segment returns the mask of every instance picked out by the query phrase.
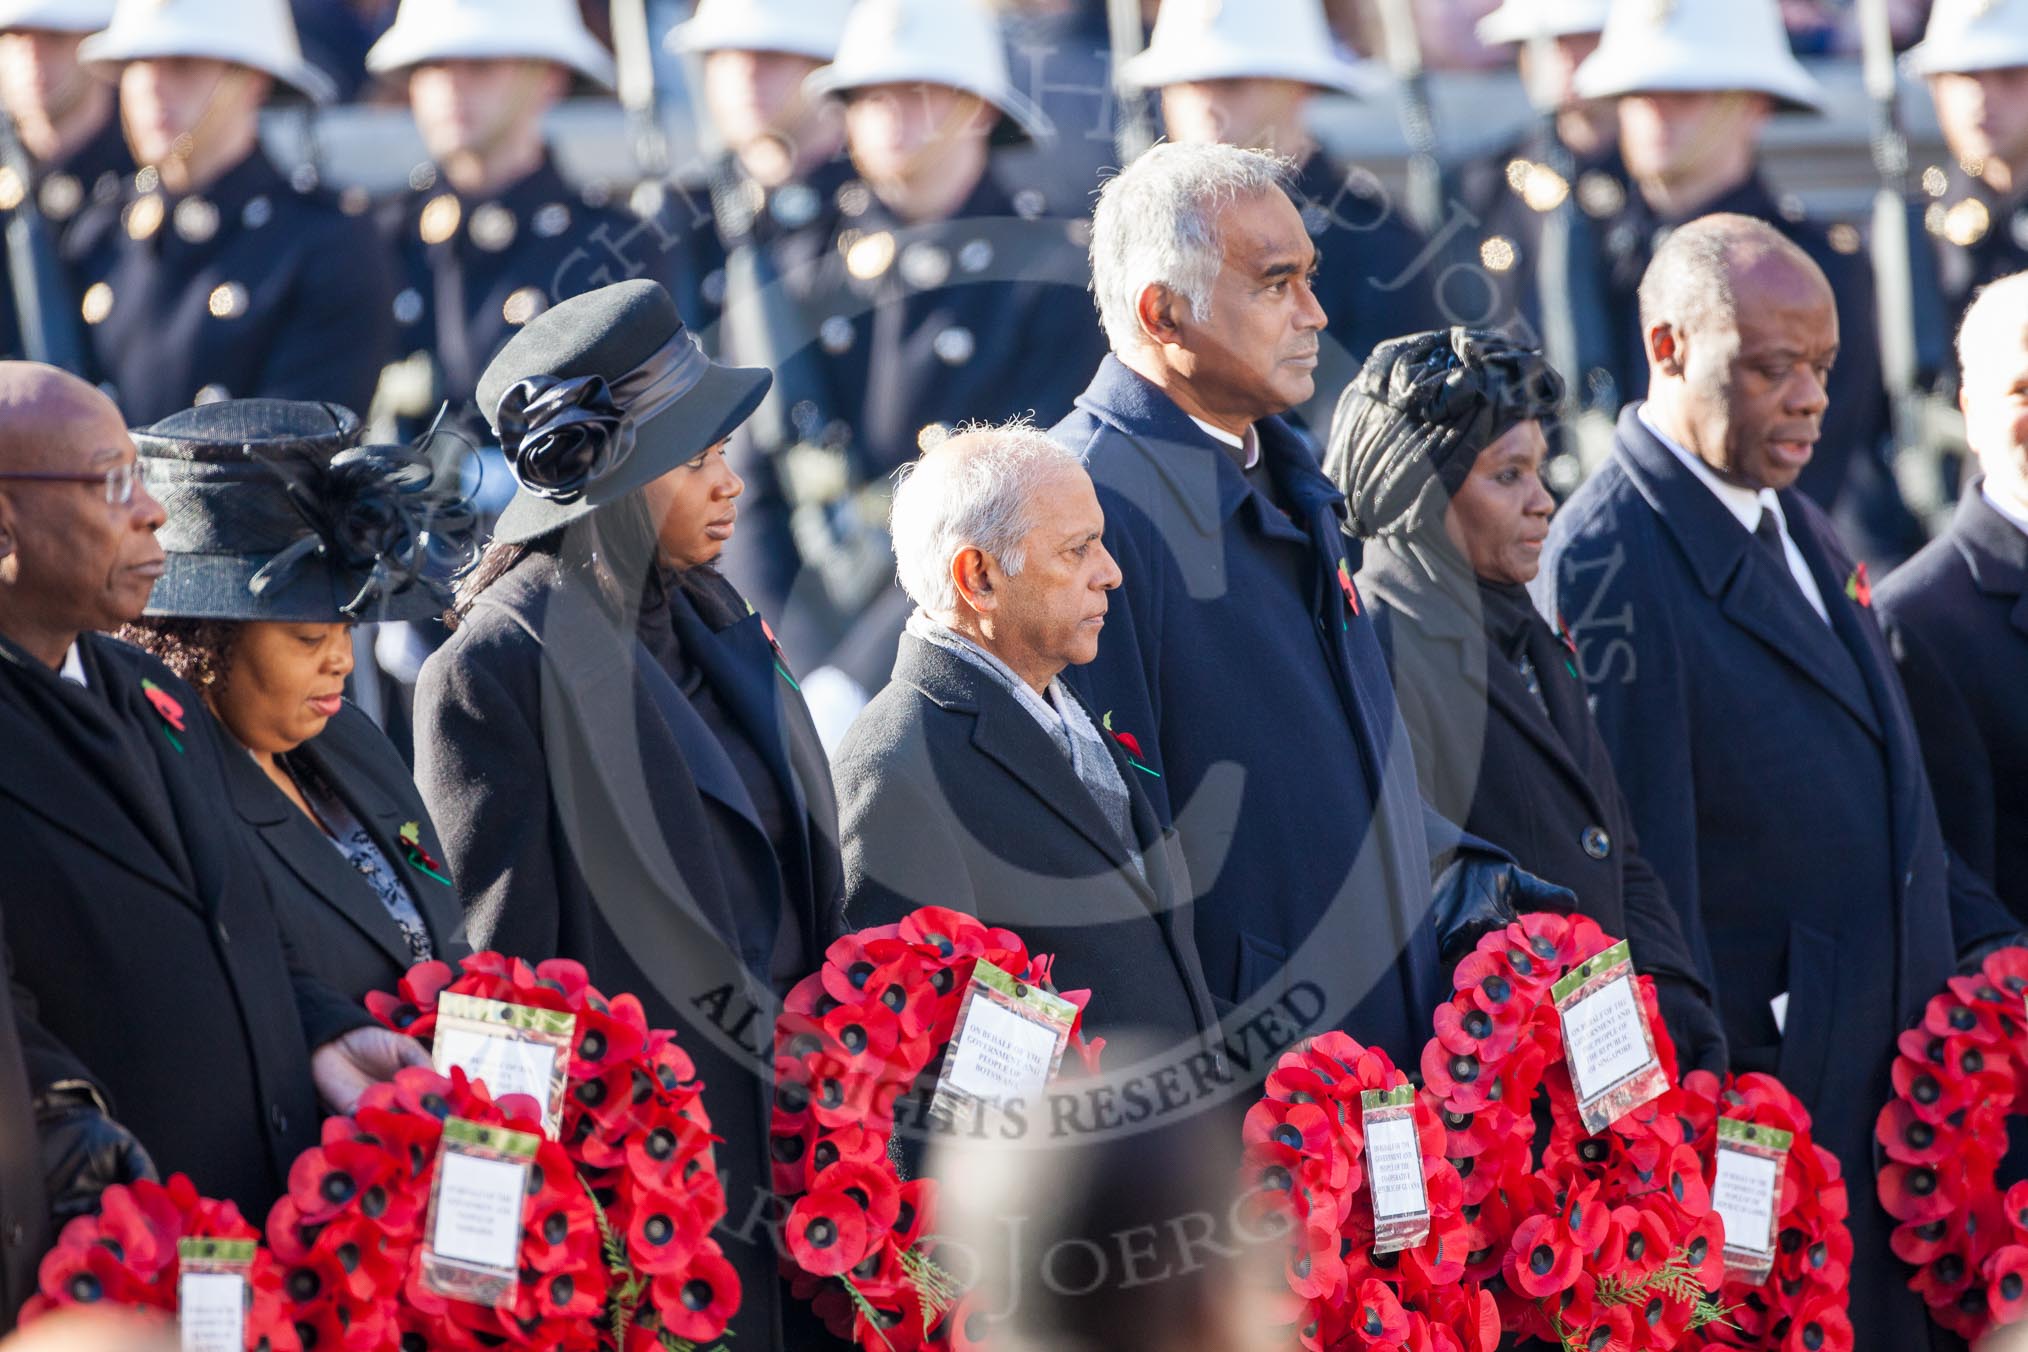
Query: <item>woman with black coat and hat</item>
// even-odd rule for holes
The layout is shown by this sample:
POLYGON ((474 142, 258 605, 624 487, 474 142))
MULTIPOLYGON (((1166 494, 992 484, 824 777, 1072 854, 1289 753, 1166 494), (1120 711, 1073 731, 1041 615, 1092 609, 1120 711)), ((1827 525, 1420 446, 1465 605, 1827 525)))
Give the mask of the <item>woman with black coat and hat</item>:
POLYGON ((421 454, 393 447, 359 446, 360 422, 348 409, 310 401, 240 400, 197 406, 132 434, 168 517, 158 536, 168 559, 143 619, 120 634, 160 658, 194 688, 246 755, 227 759, 229 805, 266 848, 256 853, 287 940, 310 970, 346 996, 391 989, 413 963, 465 954, 462 910, 428 814, 399 754, 368 717, 341 697, 353 664, 353 624, 422 618, 446 608, 450 575, 470 559, 471 517, 421 454))
POLYGON ((735 527, 742 482, 724 460, 724 441, 759 406, 773 379, 767 370, 720 367, 706 358, 660 285, 636 280, 565 300, 523 327, 482 374, 478 395, 518 486, 477 571, 461 586, 456 633, 424 666, 416 695, 417 776, 466 899, 471 942, 534 960, 557 955, 582 961, 599 989, 639 996, 652 1026, 673 1027, 702 1079, 730 1212, 718 1234, 744 1292, 733 1326, 741 1349, 783 1348, 784 1308, 768 1191, 773 1016, 783 993, 816 965, 842 925, 842 877, 829 769, 795 679, 767 627, 712 566, 735 527))
POLYGON ((1366 541, 1356 588, 1372 602, 1415 755, 1419 782, 1436 810, 1511 853, 1523 868, 1574 891, 1578 910, 1629 943, 1636 968, 1655 977, 1662 1010, 1687 1068, 1725 1069, 1725 1042, 1664 887, 1642 856, 1608 753, 1591 716, 1572 650, 1536 610, 1525 587, 1535 576, 1555 503, 1538 477, 1546 446, 1543 424, 1561 403, 1562 381, 1538 353, 1492 333, 1455 328, 1400 337, 1377 347, 1338 401, 1324 468, 1347 498, 1347 533, 1366 541))

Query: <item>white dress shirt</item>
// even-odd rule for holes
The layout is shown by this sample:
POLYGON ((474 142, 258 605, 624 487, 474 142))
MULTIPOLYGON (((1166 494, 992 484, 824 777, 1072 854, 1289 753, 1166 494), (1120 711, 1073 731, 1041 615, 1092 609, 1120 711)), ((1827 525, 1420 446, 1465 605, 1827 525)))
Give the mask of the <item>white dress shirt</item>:
POLYGON ((1706 486, 1751 535, 1755 533, 1763 512, 1771 512, 1777 524, 1788 568, 1804 597, 1820 618, 1829 623, 1828 610, 1819 587, 1790 532, 1777 495, 1771 488, 1754 489, 1729 483, 1722 479, 1700 458, 1662 431, 1651 418, 1645 403, 1636 410, 1641 423, 1706 486))
POLYGON ((1988 505, 2003 518, 2025 534, 2028 534, 2028 515, 2024 515, 2021 507, 2005 502, 1994 496, 1989 486, 1982 484, 1981 493, 1988 505))
POLYGON ((1210 423, 1192 416, 1191 420, 1202 430, 1226 446, 1244 451, 1242 469, 1250 471, 1260 463, 1261 451, 1258 436, 1253 426, 1249 424, 1244 439, 1210 423))
POLYGON ((82 665, 79 645, 75 641, 68 650, 59 673, 61 678, 81 687, 88 687, 87 677, 82 665))

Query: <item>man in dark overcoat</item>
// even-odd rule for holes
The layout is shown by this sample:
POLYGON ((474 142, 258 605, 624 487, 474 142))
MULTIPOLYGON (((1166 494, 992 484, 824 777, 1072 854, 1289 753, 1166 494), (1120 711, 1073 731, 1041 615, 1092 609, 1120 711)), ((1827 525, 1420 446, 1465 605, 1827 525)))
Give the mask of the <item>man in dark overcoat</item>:
POLYGON ((852 725, 835 763, 851 925, 892 924, 925 903, 953 907, 1018 932, 1032 951, 1055 954, 1057 984, 1094 991, 1087 1024, 1095 1031, 1143 1029, 1189 1057, 1216 1022, 1192 936, 1189 892, 1172 836, 1162 830, 1143 784, 1150 773, 1059 678, 1067 666, 1093 658, 1120 571, 1100 540, 1105 524, 1088 476, 1071 452, 1030 427, 964 433, 918 460, 897 492, 893 522, 899 577, 915 605, 891 681, 852 725))
POLYGON ((187 1172, 206 1195, 232 1199, 248 1217, 261 1216, 283 1189, 295 1157, 318 1141, 320 1104, 344 1112, 368 1082, 428 1058, 414 1042, 374 1025, 363 1009, 302 972, 286 949, 238 819, 226 809, 222 758, 241 753, 209 716, 197 694, 151 657, 98 633, 139 617, 164 560, 153 534, 164 514, 136 474, 134 448, 111 401, 76 378, 31 363, 0 363, 0 745, 0 836, 9 842, 12 983, 34 1002, 35 1028, 22 1030, 28 1074, 42 1117, 111 1106, 163 1170, 187 1172))
POLYGON ((1054 436, 1083 457, 1099 490, 1107 546, 1126 578, 1091 664, 1073 670, 1070 682, 1106 728, 1136 740, 1160 817, 1176 827, 1197 899, 1195 928, 1207 983, 1224 1016, 1234 1068, 1245 1071, 1295 1038, 1337 1027, 1412 1063, 1443 991, 1439 942, 1473 938, 1466 902, 1541 886, 1427 818, 1384 658, 1352 581, 1337 493, 1298 434, 1278 415, 1312 397, 1324 314, 1308 285, 1316 253, 1277 157, 1225 145, 1168 145, 1153 148, 1103 189, 1093 225, 1094 288, 1113 349, 1054 436), (1432 845, 1445 872, 1432 905, 1432 845))
POLYGON ((1852 1196, 1852 1322, 1862 1349, 1928 1348, 1932 1325, 1888 1246, 1889 1221, 1874 1196, 1873 1120, 1890 1091, 1895 1039, 1975 945, 2012 932, 2012 921, 1945 849, 1907 702, 1869 605, 1869 584, 1818 507, 1793 487, 1822 430, 1839 336, 1833 292, 1809 257, 1764 221, 1721 215, 1685 225, 1659 251, 1642 286, 1652 396, 1622 412, 1614 455, 1554 520, 1542 571, 1579 648, 1579 660, 1648 861, 1665 884, 1704 982, 1716 995, 1734 1070, 1775 1071, 1811 1110, 1818 1141, 1839 1155, 1852 1196))
POLYGON ((2028 716, 2024 716, 2023 693, 2028 691, 2028 419, 2022 412, 2021 391, 2028 382, 2028 273, 2019 273, 1987 287, 1968 313, 1960 336, 1961 404, 1983 475, 1966 486, 1949 530, 1882 582, 1876 599, 1920 734, 1944 835, 1962 860, 1987 880, 2018 921, 2028 926, 2028 716))

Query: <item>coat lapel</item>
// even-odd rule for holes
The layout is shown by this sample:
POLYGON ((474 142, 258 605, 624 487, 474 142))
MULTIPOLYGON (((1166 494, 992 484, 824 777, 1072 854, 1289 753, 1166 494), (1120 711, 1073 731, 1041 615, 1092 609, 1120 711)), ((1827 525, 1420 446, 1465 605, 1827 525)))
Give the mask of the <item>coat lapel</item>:
POLYGON ((2000 514, 1984 497, 1982 480, 1976 480, 1964 488, 1950 529, 1955 545, 1966 560, 1976 587, 1986 595, 2017 598, 2008 618, 2015 630, 2028 634, 2028 533, 2000 514))

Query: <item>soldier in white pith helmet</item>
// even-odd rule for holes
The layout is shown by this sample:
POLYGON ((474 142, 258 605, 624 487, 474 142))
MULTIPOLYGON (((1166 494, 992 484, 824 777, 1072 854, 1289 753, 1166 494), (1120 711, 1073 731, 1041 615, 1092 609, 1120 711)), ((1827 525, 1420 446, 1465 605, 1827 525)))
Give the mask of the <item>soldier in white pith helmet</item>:
POLYGON ((1637 286, 1654 250, 1672 229, 1700 216, 1727 211, 1767 221, 1811 256, 1833 286, 1841 339, 1820 440, 1797 485, 1835 515, 1862 555, 1885 560, 1902 556, 1919 541, 1919 532, 1900 500, 1887 465, 1889 413, 1882 380, 1873 275, 1860 229, 1853 223, 1809 219, 1799 202, 1777 196, 1760 172, 1759 143, 1770 118, 1784 113, 1821 114, 1826 103, 1822 86, 1791 54, 1776 0, 1616 0, 1598 49, 1576 72, 1576 94, 1616 103, 1620 150, 1632 188, 1625 207, 1602 231, 1607 307, 1618 327, 1616 383, 1622 402, 1645 396, 1648 366, 1638 319, 1637 286))
POLYGON ((483 442, 486 411, 470 407, 479 374, 508 339, 530 319, 565 297, 641 274, 673 283, 681 253, 667 237, 606 204, 604 193, 566 183, 549 152, 543 120, 573 88, 598 95, 611 92, 615 73, 611 55, 584 25, 575 0, 404 0, 393 25, 367 55, 368 70, 404 91, 429 158, 410 169, 406 190, 382 206, 377 220, 399 267, 388 315, 397 332, 395 361, 383 378, 376 414, 395 418, 398 435, 413 436, 449 401, 457 425, 483 442))
POLYGON ((1948 162, 1924 167, 1919 184, 1929 203, 1924 222, 1937 245, 1946 319, 1952 331, 1980 286, 2028 268, 2028 0, 1936 0, 1924 39, 1904 57, 1906 69, 1927 81, 1949 153, 1948 162))
POLYGON ((384 361, 391 335, 389 267, 368 220, 319 187, 308 164, 285 176, 260 147, 260 117, 270 99, 328 100, 331 79, 303 58, 286 0, 120 0, 106 29, 85 39, 77 51, 86 68, 117 84, 122 124, 138 170, 118 198, 86 205, 70 238, 88 376, 111 391, 131 424, 146 425, 199 402, 250 397, 317 399, 364 408, 384 361))
POLYGON ((1334 159, 1319 147, 1308 126, 1308 109, 1318 95, 1387 98, 1386 73, 1339 51, 1319 0, 1165 0, 1146 50, 1123 65, 1120 79, 1129 85, 1158 91, 1167 138, 1180 143, 1224 143, 1285 155, 1296 165, 1293 194, 1321 257, 1315 291, 1330 325, 1316 380, 1317 396, 1304 419, 1321 437, 1337 393, 1376 344, 1402 332, 1430 327, 1439 321, 1422 235, 1408 219, 1401 199, 1389 194, 1369 170, 1334 159))

